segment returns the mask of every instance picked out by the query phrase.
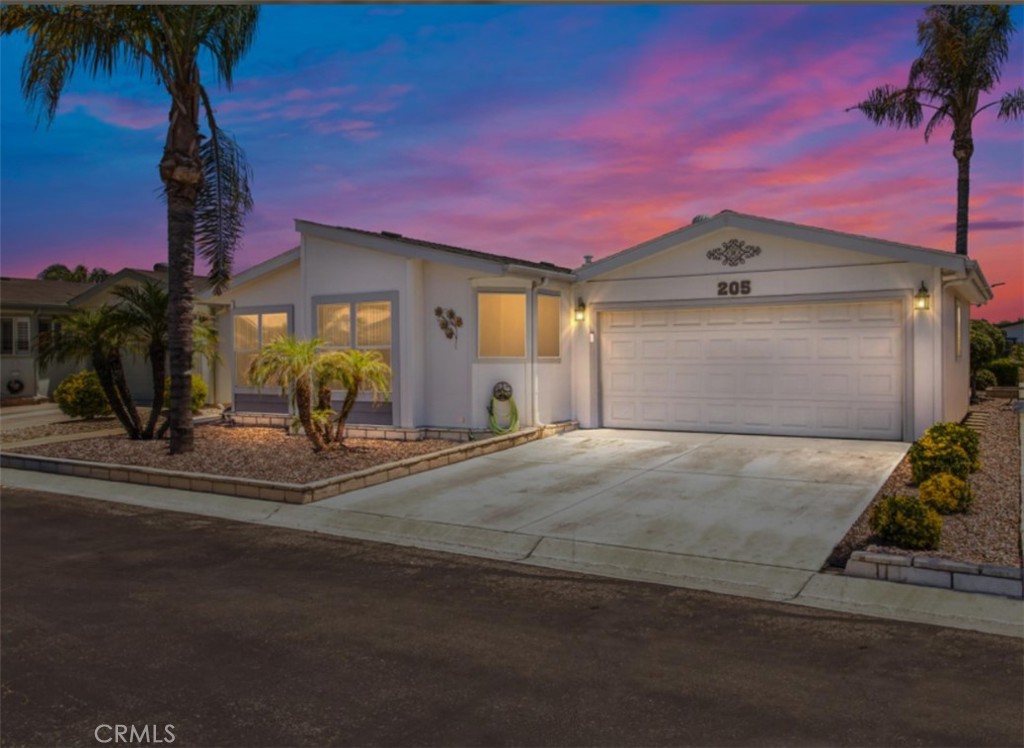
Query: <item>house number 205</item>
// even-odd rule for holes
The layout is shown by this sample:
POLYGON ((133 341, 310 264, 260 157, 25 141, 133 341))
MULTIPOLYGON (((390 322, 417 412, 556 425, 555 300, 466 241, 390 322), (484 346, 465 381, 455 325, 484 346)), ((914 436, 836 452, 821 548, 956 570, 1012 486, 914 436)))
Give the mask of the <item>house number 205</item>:
POLYGON ((722 282, 718 282, 718 295, 724 296, 747 295, 751 293, 751 283, 748 279, 742 281, 722 282))

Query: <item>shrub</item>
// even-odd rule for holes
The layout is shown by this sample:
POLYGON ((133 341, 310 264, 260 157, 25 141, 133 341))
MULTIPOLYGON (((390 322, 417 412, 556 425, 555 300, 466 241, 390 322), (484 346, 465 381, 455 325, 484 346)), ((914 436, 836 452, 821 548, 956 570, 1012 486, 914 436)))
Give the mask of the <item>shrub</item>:
POLYGON ((63 413, 69 417, 90 419, 100 416, 110 415, 112 411, 100 384, 99 378, 94 370, 83 370, 74 373, 65 378, 56 389, 53 394, 53 398, 63 413))
POLYGON ((876 506, 869 520, 871 531, 886 543, 909 549, 936 549, 940 541, 943 521, 938 512, 915 497, 900 495, 884 497, 876 506))
POLYGON ((985 368, 993 373, 999 385, 1004 386, 1017 386, 1019 382, 1019 373, 1020 367, 1024 364, 1011 358, 999 358, 989 362, 985 368))
POLYGON ((909 452, 913 483, 918 484, 939 473, 948 473, 966 480, 971 470, 972 462, 966 451, 948 439, 940 439, 926 434, 913 444, 909 452))
POLYGON ((997 386, 998 382, 995 374, 994 374, 988 368, 977 371, 975 382, 976 390, 983 390, 997 386))
MULTIPOLYGON (((192 374, 192 385, 191 408, 193 413, 198 413, 206 403, 208 392, 208 388, 204 379, 200 375, 192 374)), ((170 402, 170 377, 165 377, 165 393, 164 408, 168 407, 170 402)))
POLYGON ((919 495, 920 500, 942 514, 966 512, 973 500, 973 494, 969 484, 956 476, 940 472, 920 484, 919 495))
POLYGON ((973 429, 962 424, 951 422, 941 422, 932 425, 924 434, 938 441, 948 441, 964 450, 970 460, 970 472, 976 472, 980 467, 980 441, 978 433, 973 429))

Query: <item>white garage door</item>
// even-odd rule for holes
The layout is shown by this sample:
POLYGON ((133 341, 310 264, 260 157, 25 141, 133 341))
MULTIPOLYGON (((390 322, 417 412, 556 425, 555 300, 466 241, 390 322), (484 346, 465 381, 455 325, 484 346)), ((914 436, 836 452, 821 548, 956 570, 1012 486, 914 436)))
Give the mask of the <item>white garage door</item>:
POLYGON ((899 440, 902 436, 903 345, 902 303, 896 300, 833 304, 613 311, 600 314, 602 423, 606 427, 899 440))

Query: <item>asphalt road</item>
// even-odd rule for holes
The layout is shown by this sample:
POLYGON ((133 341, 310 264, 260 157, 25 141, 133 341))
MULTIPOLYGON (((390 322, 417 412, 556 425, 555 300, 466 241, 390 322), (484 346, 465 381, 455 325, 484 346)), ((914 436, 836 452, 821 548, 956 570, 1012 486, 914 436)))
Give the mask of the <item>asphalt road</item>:
POLYGON ((654 585, 632 583, 8 488, 0 501, 2 656, 0 741, 4 746, 115 745, 117 724, 146 734, 132 745, 210 746, 599 745, 751 745, 1019 746, 1024 744, 1024 642, 990 635, 837 614, 654 585))

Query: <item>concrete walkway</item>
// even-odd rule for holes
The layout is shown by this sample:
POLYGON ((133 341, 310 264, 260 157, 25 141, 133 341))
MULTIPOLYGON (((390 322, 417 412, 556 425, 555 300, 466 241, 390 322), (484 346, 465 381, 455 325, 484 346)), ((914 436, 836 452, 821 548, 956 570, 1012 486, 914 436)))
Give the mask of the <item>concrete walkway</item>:
POLYGON ((11 470, 4 471, 3 484, 336 535, 453 552, 863 614, 1024 637, 1024 604, 1010 599, 860 579, 818 572, 832 548, 863 510, 908 447, 900 443, 597 430, 574 432, 305 506, 287 505, 223 496, 11 470))

